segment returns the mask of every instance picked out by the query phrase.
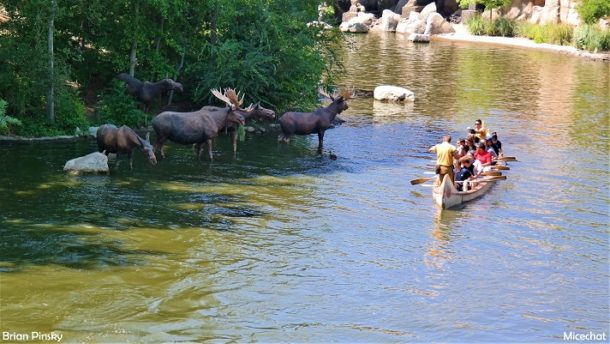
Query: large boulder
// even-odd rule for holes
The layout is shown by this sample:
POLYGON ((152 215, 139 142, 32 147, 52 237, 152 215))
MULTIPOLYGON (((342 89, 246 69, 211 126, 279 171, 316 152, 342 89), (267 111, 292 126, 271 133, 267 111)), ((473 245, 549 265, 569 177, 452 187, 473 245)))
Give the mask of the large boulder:
POLYGON ((386 85, 375 87, 374 92, 374 99, 378 100, 397 101, 414 101, 415 97, 414 93, 408 89, 396 86, 386 85))
POLYGON ((437 12, 436 4, 433 2, 431 3, 424 7, 425 8, 421 11, 420 16, 423 20, 427 20, 429 14, 437 12))
POLYGON ((108 157, 104 154, 97 152, 95 152, 84 156, 67 161, 64 167, 64 171, 74 174, 87 173, 109 173, 108 161, 108 157))
POLYGON ((343 22, 340 26, 340 30, 344 32, 361 33, 367 33, 375 18, 374 14, 368 13, 359 12, 357 16, 352 18, 348 22, 343 22))
POLYGON ((428 34, 422 34, 412 33, 408 38, 408 40, 415 42, 422 43, 429 43, 430 41, 430 35, 428 34))
POLYGON ((546 0, 543 8, 540 20, 540 24, 553 23, 558 23, 560 19, 560 0, 546 0))
POLYGON ((426 22, 420 18, 420 14, 416 12, 411 12, 408 20, 404 20, 406 19, 401 20, 397 26, 396 31, 397 33, 401 33, 409 35, 414 33, 423 34, 425 27, 426 22))
POLYGON ((396 28, 401 18, 401 16, 397 14, 390 10, 384 10, 381 18, 380 25, 380 29, 383 31, 388 31, 392 32, 396 31, 396 28))
POLYGON ((540 23, 543 11, 543 7, 539 6, 533 6, 532 9, 532 13, 530 19, 529 18, 530 23, 535 24, 536 24, 540 23))
POLYGON ((450 23, 445 20, 439 13, 433 13, 428 16, 426 23, 426 27, 424 33, 426 35, 443 34, 450 33, 454 33, 455 31, 450 23))

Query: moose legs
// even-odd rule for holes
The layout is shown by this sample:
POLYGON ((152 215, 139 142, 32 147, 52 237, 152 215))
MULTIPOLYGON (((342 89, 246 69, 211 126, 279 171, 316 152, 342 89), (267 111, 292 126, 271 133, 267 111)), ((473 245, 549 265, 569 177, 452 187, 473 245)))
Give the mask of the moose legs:
POLYGON ((321 154, 322 152, 323 143, 324 135, 325 131, 324 130, 320 130, 318 133, 319 144, 318 147, 318 153, 321 154))
MULTIPOLYGON (((208 153, 211 161, 213 161, 213 154, 212 150, 213 144, 213 139, 207 139, 208 153)), ((198 159, 201 159, 202 149, 203 143, 197 143, 194 148, 195 148, 196 156, 197 154, 198 159)))

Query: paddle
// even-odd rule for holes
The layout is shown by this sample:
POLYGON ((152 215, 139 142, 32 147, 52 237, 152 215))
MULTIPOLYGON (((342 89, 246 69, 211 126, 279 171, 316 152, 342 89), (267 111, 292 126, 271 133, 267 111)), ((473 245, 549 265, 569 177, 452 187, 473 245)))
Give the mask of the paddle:
POLYGON ((486 176, 501 176, 502 174, 502 172, 498 171, 485 171, 481 173, 481 175, 486 176))
POLYGON ((428 178, 420 178, 414 179, 410 181, 411 185, 415 185, 424 183, 431 180, 435 179, 437 177, 432 177, 428 178))
POLYGON ((503 157, 499 157, 494 160, 496 161, 517 161, 517 158, 513 156, 505 156, 503 157))
POLYGON ((498 165, 493 165, 491 166, 492 170, 510 170, 510 167, 506 166, 498 165))

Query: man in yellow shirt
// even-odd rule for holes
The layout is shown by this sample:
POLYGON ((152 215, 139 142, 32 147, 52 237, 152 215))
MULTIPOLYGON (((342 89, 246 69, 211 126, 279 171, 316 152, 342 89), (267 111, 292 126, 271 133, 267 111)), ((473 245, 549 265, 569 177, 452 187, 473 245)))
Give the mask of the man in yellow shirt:
POLYGON ((453 160, 456 156, 456 147, 450 144, 451 140, 451 136, 445 135, 443 138, 443 142, 434 146, 430 147, 429 151, 437 153, 436 171, 439 176, 439 182, 441 182, 446 174, 450 177, 452 184, 454 181, 453 160))

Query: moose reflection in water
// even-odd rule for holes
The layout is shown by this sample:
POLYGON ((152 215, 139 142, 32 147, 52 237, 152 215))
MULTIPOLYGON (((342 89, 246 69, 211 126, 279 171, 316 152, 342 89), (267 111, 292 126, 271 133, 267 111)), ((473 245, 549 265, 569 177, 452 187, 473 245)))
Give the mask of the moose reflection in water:
POLYGON ((171 112, 173 111, 162 112, 153 119, 152 124, 154 130, 157 136, 155 144, 155 150, 161 150, 161 157, 164 157, 163 146, 166 140, 170 140, 177 143, 184 144, 196 144, 196 153, 199 158, 201 157, 203 142, 207 143, 210 160, 213 160, 212 145, 214 140, 218 135, 221 129, 231 123, 238 125, 244 125, 245 121, 244 117, 236 111, 240 110, 240 106, 244 99, 239 100, 237 93, 232 89, 225 89, 224 93, 221 93, 217 90, 211 90, 212 94, 227 104, 228 106, 224 108, 214 108, 212 109, 204 107, 198 111, 192 112, 171 112))
POLYGON ((353 94, 344 89, 339 94, 329 95, 323 90, 318 91, 323 95, 331 99, 332 103, 326 107, 316 109, 314 112, 286 112, 279 120, 282 132, 278 140, 288 143, 293 135, 306 135, 314 133, 318 134, 319 143, 317 152, 321 153, 325 131, 331 127, 336 115, 349 108, 346 101, 353 97, 353 94))
POLYGON ((117 153, 117 163, 119 154, 128 154, 130 167, 133 168, 133 164, 132 153, 133 149, 137 147, 148 159, 153 166, 157 163, 153 148, 149 141, 149 134, 146 135, 146 139, 142 139, 135 131, 127 126, 123 126, 119 128, 111 124, 107 124, 100 126, 97 130, 96 135, 98 150, 106 154, 113 153, 117 153))

